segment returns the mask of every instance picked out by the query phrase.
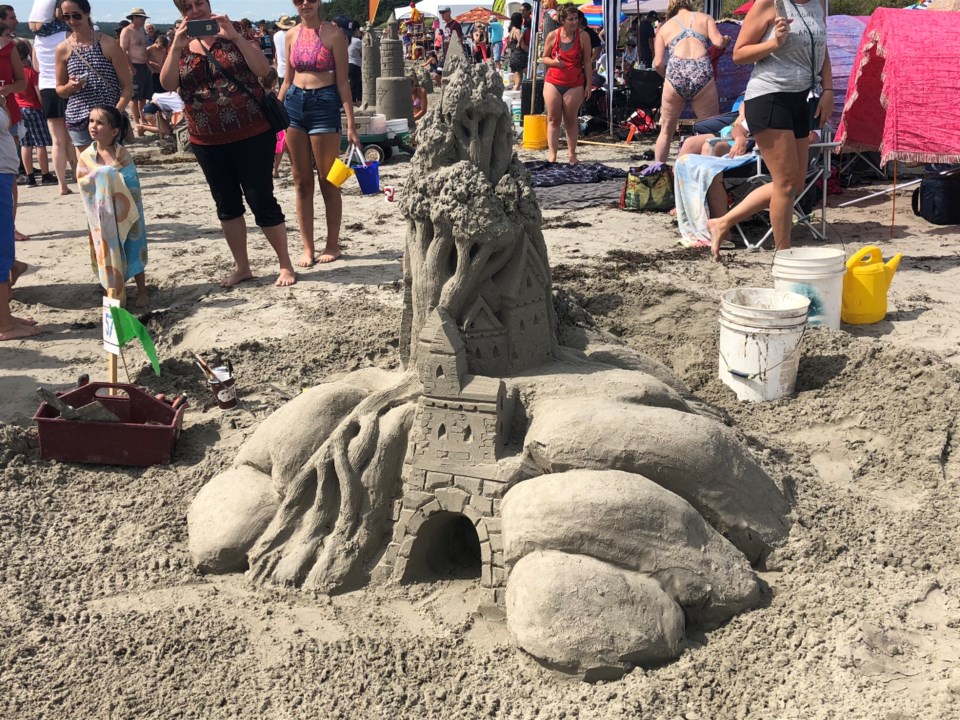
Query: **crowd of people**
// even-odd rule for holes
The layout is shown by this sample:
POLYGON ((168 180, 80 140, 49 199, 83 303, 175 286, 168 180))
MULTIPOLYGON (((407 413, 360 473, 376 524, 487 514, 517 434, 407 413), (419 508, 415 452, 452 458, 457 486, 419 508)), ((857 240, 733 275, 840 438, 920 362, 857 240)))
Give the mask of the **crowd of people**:
MULTIPOLYGON (((296 283, 296 271, 288 251, 285 216, 272 187, 282 152, 289 155, 303 249, 295 265, 305 267, 338 260, 342 204, 340 190, 325 179, 340 151, 345 119, 347 144, 360 145, 354 122, 354 106, 361 97, 361 27, 348 19, 325 20, 319 0, 292 0, 299 22, 283 15, 275 24, 233 21, 212 11, 209 0, 173 0, 182 16, 167 34, 157 33, 143 8, 133 8, 116 38, 99 32, 88 0, 34 0, 29 22, 34 44, 14 37, 18 21, 13 7, 0 4, 0 118, 0 196, 0 341, 36 334, 32 320, 10 315, 10 290, 27 267, 16 259, 15 241, 29 239, 15 228, 18 185, 57 184, 61 194, 70 195, 68 166, 77 181, 88 226, 92 265, 105 291, 122 298, 131 277, 137 285, 136 305, 146 306, 147 238, 136 168, 123 143, 144 132, 171 133, 171 114, 183 113, 191 145, 209 187, 234 267, 220 284, 228 288, 252 278, 247 251, 246 203, 279 261, 278 287, 296 283), (279 135, 268 110, 273 90, 289 118, 289 127, 279 135), (315 188, 324 202, 325 236, 319 254, 315 234, 315 188), (191 32, 191 21, 210 21, 205 32, 191 32), (116 196, 128 198, 118 218, 116 196)), ((777 248, 789 247, 793 199, 803 184, 812 129, 822 126, 834 106, 822 0, 757 0, 747 15, 733 51, 734 62, 754 65, 729 153, 743 153, 747 134, 761 150, 774 182, 727 213, 714 196, 709 227, 714 257, 734 224, 768 205, 777 248)), ((472 27, 468 39, 448 7, 440 9, 435 48, 422 58, 439 84, 454 35, 474 62, 495 64, 519 89, 533 51, 543 66, 549 161, 556 162, 561 131, 565 129, 569 163, 577 163, 578 113, 591 94, 604 49, 604 36, 588 27, 583 13, 567 3, 546 11, 542 44, 532 47, 530 5, 526 2, 505 27, 496 15, 472 27)), ((681 110, 690 102, 699 119, 719 112, 712 56, 732 42, 692 0, 671 0, 662 22, 653 14, 623 24, 616 37, 623 50, 622 73, 649 66, 665 77, 655 160, 665 163, 681 110)), ((415 69, 409 74, 415 121, 426 113, 428 96, 415 69)), ((700 143, 694 152, 717 152, 717 145, 700 143)))

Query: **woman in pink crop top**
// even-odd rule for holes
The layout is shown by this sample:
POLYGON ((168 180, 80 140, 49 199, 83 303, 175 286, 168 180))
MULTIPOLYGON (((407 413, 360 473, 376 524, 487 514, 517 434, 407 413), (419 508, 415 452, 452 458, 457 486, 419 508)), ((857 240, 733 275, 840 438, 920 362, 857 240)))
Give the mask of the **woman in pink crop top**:
POLYGON ((348 73, 347 38, 335 23, 322 21, 318 0, 293 0, 302 21, 286 33, 287 71, 278 96, 284 103, 290 118, 290 126, 286 133, 286 141, 290 156, 295 190, 296 210, 303 243, 303 253, 297 264, 301 267, 309 267, 318 262, 329 263, 340 257, 339 237, 342 214, 341 190, 326 180, 327 173, 340 152, 341 134, 341 107, 346 118, 348 143, 361 146, 354 122, 352 96, 348 73), (327 236, 324 251, 317 257, 315 248, 314 226, 314 166, 326 210, 327 236))

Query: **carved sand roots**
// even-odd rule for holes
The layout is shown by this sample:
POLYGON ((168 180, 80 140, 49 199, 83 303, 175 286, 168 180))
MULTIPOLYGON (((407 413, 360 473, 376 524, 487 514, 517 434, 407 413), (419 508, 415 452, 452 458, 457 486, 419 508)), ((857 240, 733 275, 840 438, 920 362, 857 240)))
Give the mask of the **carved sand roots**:
MULTIPOLYGON (((378 579, 399 580, 429 554, 413 550, 453 517, 479 547, 480 582, 507 611, 508 627, 517 645, 546 664, 590 679, 617 676, 631 665, 659 663, 679 656, 688 627, 711 628, 760 602, 760 585, 749 564, 761 562, 789 531, 788 503, 729 428, 697 412, 678 379, 667 368, 626 348, 594 342, 565 323, 563 336, 580 350, 559 347, 548 260, 539 209, 526 171, 512 153, 510 115, 500 99, 502 83, 490 66, 448 61, 441 98, 418 129, 418 149, 400 205, 407 222, 404 309, 400 341, 403 374, 368 369, 312 389, 269 417, 242 449, 232 468, 211 480, 194 501, 188 516, 192 553, 199 568, 217 573, 248 568, 251 579, 335 592, 378 579)), ((444 536, 451 545, 471 540, 444 536)))
POLYGON ((395 446, 406 447, 406 438, 419 385, 415 376, 407 373, 393 386, 368 396, 341 422, 294 479, 269 526, 249 552, 250 574, 254 579, 314 588, 328 592, 339 589, 361 570, 362 561, 370 558, 383 540, 377 533, 384 520, 382 510, 388 507, 397 486, 388 484, 390 479, 398 480, 403 454, 395 446), (382 432, 381 421, 388 411, 399 406, 406 409, 403 424, 388 433, 382 432))

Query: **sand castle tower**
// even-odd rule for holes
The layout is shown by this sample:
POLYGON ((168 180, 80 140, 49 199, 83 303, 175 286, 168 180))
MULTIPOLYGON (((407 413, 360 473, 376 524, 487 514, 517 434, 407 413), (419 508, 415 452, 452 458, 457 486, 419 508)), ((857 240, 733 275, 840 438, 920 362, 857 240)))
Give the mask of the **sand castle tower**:
POLYGON ((403 45, 398 35, 398 25, 395 17, 391 17, 387 29, 380 43, 380 76, 376 80, 376 102, 377 112, 384 114, 388 120, 405 118, 412 128, 413 122, 413 110, 410 80, 406 77, 403 52, 403 45))
POLYGON ((689 628, 710 629, 760 602, 760 586, 753 569, 789 531, 789 503, 728 427, 699 412, 671 371, 627 347, 579 337, 577 350, 559 346, 550 271, 539 208, 528 173, 513 153, 510 113, 502 102, 503 82, 490 65, 474 65, 452 52, 439 98, 418 129, 419 144, 398 206, 407 224, 400 373, 368 368, 308 390, 267 418, 243 447, 231 468, 207 482, 188 513, 191 552, 197 567, 208 572, 247 571, 249 579, 339 593, 373 583, 430 582, 434 577, 476 576, 489 601, 505 608, 507 627, 516 645, 549 666, 593 679, 618 676, 631 665, 659 664, 679 656, 689 628))
POLYGON ((380 49, 380 41, 372 27, 368 23, 362 41, 361 71, 362 75, 362 97, 361 110, 372 113, 376 111, 377 97, 376 83, 380 73, 381 58, 380 49))

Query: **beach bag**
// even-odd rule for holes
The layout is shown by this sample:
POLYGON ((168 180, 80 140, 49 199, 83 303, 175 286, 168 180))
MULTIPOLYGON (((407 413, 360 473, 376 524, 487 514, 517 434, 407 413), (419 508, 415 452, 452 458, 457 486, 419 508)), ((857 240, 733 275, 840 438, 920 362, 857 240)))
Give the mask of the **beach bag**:
POLYGON ((278 99, 274 93, 262 89, 262 99, 258 99, 252 91, 243 85, 228 71, 222 65, 206 48, 201 45, 207 57, 229 81, 259 104, 264 116, 274 133, 278 133, 289 128, 290 122, 288 114, 283 104, 278 99))
POLYGON ((639 167, 630 167, 621 195, 619 206, 622 210, 652 212, 667 212, 675 206, 673 168, 667 164, 651 173, 647 164, 639 167))
POLYGON ((948 175, 925 178, 921 181, 920 187, 913 192, 912 199, 913 212, 934 225, 947 225, 960 224, 960 175, 948 175))

